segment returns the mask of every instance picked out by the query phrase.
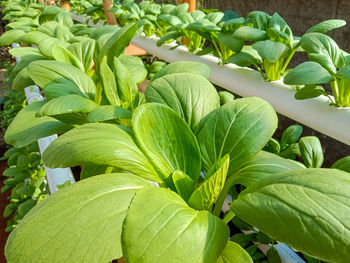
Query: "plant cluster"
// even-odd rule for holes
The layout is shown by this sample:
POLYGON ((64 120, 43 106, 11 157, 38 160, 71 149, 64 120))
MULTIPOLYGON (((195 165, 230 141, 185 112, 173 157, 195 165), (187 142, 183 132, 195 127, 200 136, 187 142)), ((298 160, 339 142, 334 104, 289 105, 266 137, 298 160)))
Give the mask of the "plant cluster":
POLYGON ((332 105, 339 107, 350 107, 350 100, 348 83, 350 78, 347 73, 348 59, 348 54, 340 49, 334 41, 324 33, 346 25, 344 20, 334 19, 324 21, 310 28, 302 37, 294 36, 291 29, 282 17, 275 13, 271 16, 261 11, 252 11, 247 18, 239 17, 232 11, 228 16, 216 10, 197 10, 192 13, 188 13, 188 4, 182 4, 177 6, 170 4, 159 5, 149 1, 142 1, 139 5, 132 0, 125 0, 118 3, 109 11, 115 13, 118 22, 121 26, 131 22, 136 22, 141 30, 148 36, 156 35, 160 38, 157 44, 161 45, 170 41, 175 41, 180 45, 186 46, 189 51, 198 55, 211 54, 219 58, 220 63, 231 63, 245 67, 252 67, 259 71, 266 81, 272 81, 279 80, 288 73, 287 67, 296 52, 307 52, 310 62, 305 62, 300 65, 289 74, 285 82, 287 84, 296 85, 295 99, 308 99, 323 95, 328 97, 332 105), (328 94, 323 87, 318 84, 330 83, 333 97, 328 94))
MULTIPOLYGON (((124 50, 139 29, 136 23, 129 23, 122 27, 104 26, 95 30, 83 24, 74 24, 69 14, 54 6, 43 8, 28 32, 22 28, 23 33, 20 37, 0 36, 1 43, 15 42, 35 44, 39 47, 22 47, 10 50, 11 54, 21 59, 12 88, 18 91, 33 83, 40 87, 47 100, 32 103, 21 110, 12 121, 5 134, 6 142, 19 148, 29 147, 40 138, 57 133, 61 134, 43 153, 44 164, 52 168, 82 165, 81 181, 60 189, 29 211, 9 236, 5 251, 8 262, 109 262, 123 256, 127 262, 250 262, 263 260, 252 241, 263 243, 283 242, 295 249, 322 260, 333 262, 345 262, 349 257, 350 235, 349 231, 350 193, 349 161, 347 157, 336 162, 331 169, 320 168, 319 142, 304 137, 300 139, 300 130, 297 126, 286 131, 280 143, 270 139, 277 128, 277 116, 270 103, 255 97, 238 99, 226 92, 219 93, 207 79, 211 70, 205 65, 193 62, 178 62, 147 71, 140 58, 125 55, 124 50), (228 225, 232 222, 239 228, 255 229, 249 242, 237 234, 231 236, 228 225), (297 142, 304 164, 280 156, 297 142), (145 93, 139 92, 137 86, 148 74, 152 75, 145 93), (226 194, 231 194, 233 200, 228 211, 222 211, 226 194), (271 142, 281 147, 268 147, 271 142), (157 183, 159 187, 155 187, 149 181, 157 183), (275 153, 263 151, 264 147, 275 153)), ((270 257, 276 257, 275 249, 270 249, 270 257)))

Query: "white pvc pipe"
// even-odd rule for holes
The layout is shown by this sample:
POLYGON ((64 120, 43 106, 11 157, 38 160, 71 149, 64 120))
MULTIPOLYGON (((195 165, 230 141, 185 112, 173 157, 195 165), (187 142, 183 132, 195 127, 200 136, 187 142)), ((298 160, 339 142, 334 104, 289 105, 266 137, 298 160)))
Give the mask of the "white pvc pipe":
POLYGON ((350 109, 340 109, 330 106, 328 98, 323 95, 317 98, 301 101, 294 98, 295 91, 289 86, 283 84, 282 80, 274 82, 266 82, 257 71, 247 68, 240 67, 233 64, 222 65, 218 65, 218 58, 210 55, 199 56, 189 53, 186 47, 180 46, 173 50, 169 49, 175 46, 175 43, 167 44, 157 47, 156 42, 159 38, 141 35, 133 39, 131 43, 168 62, 183 61, 192 61, 204 63, 210 67, 211 73, 209 80, 213 83, 234 93, 244 97, 255 96, 262 98, 270 102, 276 111, 281 114, 299 122, 350 146, 350 109))
MULTIPOLYGON (((58 185, 62 185, 69 180, 73 184, 75 181, 74 177, 70 168, 58 168, 54 169, 47 167, 44 164, 44 168, 46 173, 46 177, 49 188, 51 194, 55 192, 58 188, 57 187, 58 185)), ((34 85, 25 88, 24 90, 27 102, 28 105, 36 101, 42 101, 43 99, 40 93, 38 86, 34 85)), ((53 135, 39 139, 38 138, 38 143, 41 156, 44 151, 49 145, 53 140, 57 138, 57 135, 53 135)), ((10 47, 15 48, 21 47, 16 43, 12 43, 10 47)), ((21 60, 18 58, 15 59, 17 63, 21 60)))

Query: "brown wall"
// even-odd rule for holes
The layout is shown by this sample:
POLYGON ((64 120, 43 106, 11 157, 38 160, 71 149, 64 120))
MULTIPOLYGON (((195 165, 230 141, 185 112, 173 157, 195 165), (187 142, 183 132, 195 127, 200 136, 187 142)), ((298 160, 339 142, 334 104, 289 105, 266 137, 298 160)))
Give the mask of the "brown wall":
POLYGON ((340 47, 345 50, 350 51, 350 0, 274 0, 276 1, 268 0, 203 0, 202 2, 204 7, 209 8, 216 8, 222 10, 230 9, 236 12, 240 16, 246 17, 249 12, 256 10, 267 12, 271 15, 275 12, 278 12, 287 22, 293 31, 294 35, 302 35, 309 28, 313 25, 324 20, 337 18, 346 20, 349 24, 344 27, 331 32, 329 35, 334 38, 340 47))

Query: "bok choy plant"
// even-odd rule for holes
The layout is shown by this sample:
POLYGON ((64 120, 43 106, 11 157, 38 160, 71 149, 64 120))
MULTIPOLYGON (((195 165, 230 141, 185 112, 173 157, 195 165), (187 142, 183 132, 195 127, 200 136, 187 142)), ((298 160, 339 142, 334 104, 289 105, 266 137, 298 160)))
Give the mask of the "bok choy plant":
MULTIPOLYGON (((283 18, 277 13, 272 16, 260 11, 253 11, 248 16, 248 25, 237 29, 232 35, 236 38, 245 41, 254 42, 252 45, 242 49, 242 52, 236 54, 229 58, 226 62, 236 64, 242 66, 254 66, 260 71, 264 78, 270 81, 278 80, 285 74, 287 67, 296 51, 303 51, 300 47, 301 43, 299 37, 293 36, 292 31, 283 18)), ((336 19, 324 21, 310 28, 306 33, 315 32, 322 34, 345 25, 345 21, 336 19)))
POLYGON ((347 215, 350 211, 349 193, 350 181, 348 173, 335 169, 306 169, 292 161, 261 150, 270 139, 277 126, 277 117, 272 107, 264 100, 257 98, 247 98, 230 101, 220 107, 220 99, 215 89, 202 74, 182 73, 170 64, 157 73, 153 78, 145 94, 147 103, 139 106, 133 112, 131 129, 108 123, 90 123, 79 126, 62 135, 48 147, 43 156, 45 164, 51 167, 65 167, 77 165, 88 165, 91 170, 98 171, 100 167, 110 166, 121 172, 94 176, 62 189, 43 201, 29 212, 9 237, 5 251, 8 262, 20 262, 24 260, 52 262, 109 262, 122 256, 129 262, 253 262, 247 252, 234 242, 229 240, 229 230, 226 223, 237 216, 269 236, 317 258, 328 261, 345 262, 349 255, 350 236, 347 215), (222 218, 221 211, 224 199, 231 188, 238 184, 247 188, 237 194, 231 205, 231 211, 222 218), (145 180, 157 181, 161 187, 155 187, 145 180))
POLYGON ((301 47, 308 53, 308 57, 310 61, 302 63, 288 73, 285 78, 284 83, 292 85, 300 85, 304 87, 299 88, 295 95, 295 99, 305 99, 314 98, 323 95, 328 97, 332 105, 339 107, 346 107, 350 106, 350 88, 349 84, 350 76, 349 55, 342 51, 338 46, 335 41, 326 35, 319 33, 307 33, 301 39, 301 47), (329 83, 331 87, 333 98, 330 96, 320 84, 325 84, 329 83))

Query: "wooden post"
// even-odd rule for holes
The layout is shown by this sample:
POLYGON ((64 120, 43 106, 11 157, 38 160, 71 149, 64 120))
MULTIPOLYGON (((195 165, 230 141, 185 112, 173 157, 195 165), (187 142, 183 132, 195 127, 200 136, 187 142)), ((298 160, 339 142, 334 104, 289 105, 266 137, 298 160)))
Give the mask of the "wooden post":
POLYGON ((113 0, 103 0, 103 3, 105 15, 107 22, 110 25, 115 25, 117 24, 116 19, 114 14, 110 12, 108 12, 109 9, 113 7, 113 0))
POLYGON ((187 1, 189 4, 189 8, 188 12, 190 12, 190 13, 195 11, 196 9, 196 0, 187 0, 187 1))
POLYGON ((60 3, 60 7, 63 8, 68 12, 70 11, 70 0, 61 0, 60 3))

